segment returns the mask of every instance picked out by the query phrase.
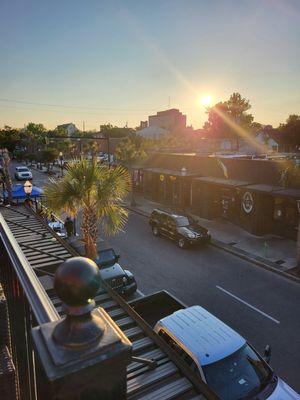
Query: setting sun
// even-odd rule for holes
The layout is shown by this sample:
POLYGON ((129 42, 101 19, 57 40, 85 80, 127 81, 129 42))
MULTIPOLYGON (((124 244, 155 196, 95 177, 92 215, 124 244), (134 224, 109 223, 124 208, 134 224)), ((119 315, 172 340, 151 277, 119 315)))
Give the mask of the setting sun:
POLYGON ((212 97, 208 95, 201 97, 200 100, 200 104, 204 106, 210 106, 212 103, 212 97))

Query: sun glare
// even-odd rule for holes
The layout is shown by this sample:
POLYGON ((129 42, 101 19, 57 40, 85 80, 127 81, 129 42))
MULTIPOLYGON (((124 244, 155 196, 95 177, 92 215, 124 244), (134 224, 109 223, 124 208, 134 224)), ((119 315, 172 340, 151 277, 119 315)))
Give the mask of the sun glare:
POLYGON ((207 95, 200 98, 200 103, 202 106, 206 106, 207 107, 211 105, 212 104, 212 100, 211 96, 207 95))

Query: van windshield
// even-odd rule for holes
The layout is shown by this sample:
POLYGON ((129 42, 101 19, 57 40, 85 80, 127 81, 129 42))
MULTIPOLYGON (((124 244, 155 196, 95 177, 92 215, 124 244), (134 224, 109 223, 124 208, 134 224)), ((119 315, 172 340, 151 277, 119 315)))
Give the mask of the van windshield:
POLYGON ((262 391, 272 378, 273 374, 272 370, 268 366, 256 353, 248 344, 246 344, 230 356, 211 364, 202 367, 208 384, 222 400, 238 400, 251 398, 253 397, 262 391))

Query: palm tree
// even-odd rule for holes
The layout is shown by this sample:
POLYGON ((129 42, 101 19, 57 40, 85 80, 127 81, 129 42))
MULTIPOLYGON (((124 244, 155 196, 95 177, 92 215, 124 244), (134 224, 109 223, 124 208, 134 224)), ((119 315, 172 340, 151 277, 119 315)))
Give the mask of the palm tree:
POLYGON ((131 204, 131 206, 136 206, 135 196, 134 191, 134 164, 138 162, 143 160, 147 156, 146 152, 144 148, 144 140, 139 136, 134 136, 130 137, 126 137, 120 141, 115 151, 115 155, 117 159, 117 161, 124 165, 128 170, 131 175, 132 179, 131 204))
POLYGON ((69 164, 65 176, 59 180, 52 179, 45 189, 45 193, 49 207, 56 212, 64 211, 73 217, 81 211, 82 215, 81 227, 86 256, 95 260, 97 256, 98 227, 100 222, 104 235, 115 234, 125 225, 129 213, 120 205, 120 201, 125 197, 130 190, 131 183, 130 176, 124 167, 120 166, 110 170, 107 166, 98 166, 96 162, 89 162, 86 160, 82 159, 80 160, 75 160, 69 164))

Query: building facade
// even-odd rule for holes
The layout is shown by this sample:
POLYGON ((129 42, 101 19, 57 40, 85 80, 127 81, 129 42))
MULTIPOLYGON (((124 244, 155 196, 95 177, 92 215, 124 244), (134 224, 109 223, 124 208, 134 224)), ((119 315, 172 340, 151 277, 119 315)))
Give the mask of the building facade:
POLYGON ((178 129, 185 129, 186 127, 186 116, 181 113, 178 109, 171 109, 169 110, 157 112, 157 114, 155 115, 149 116, 149 127, 157 127, 165 129, 170 131, 178 129))
POLYGON ((180 154, 156 154, 151 157, 143 169, 143 192, 145 197, 164 204, 169 207, 187 210, 201 217, 209 219, 216 218, 224 218, 256 235, 275 234, 295 239, 297 235, 300 200, 300 168, 285 160, 259 160, 232 158, 225 158, 180 154))

